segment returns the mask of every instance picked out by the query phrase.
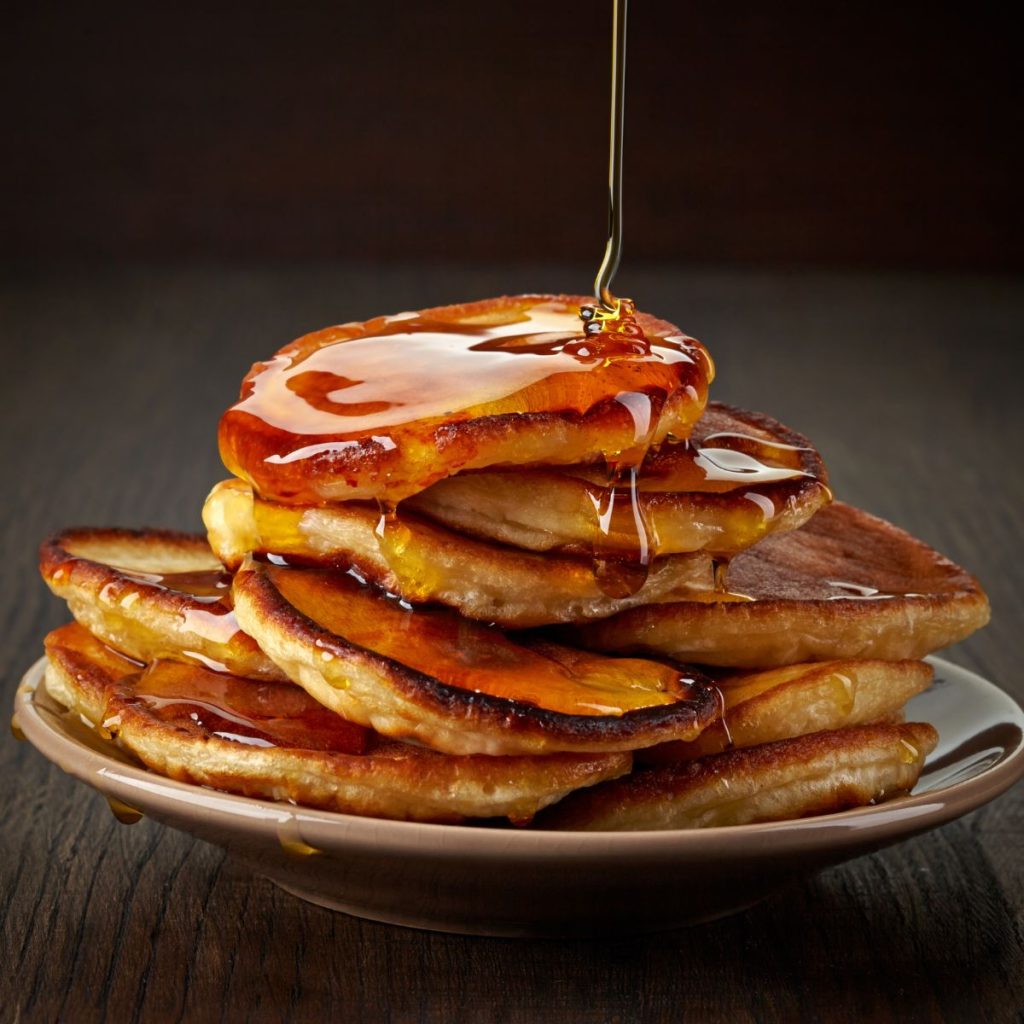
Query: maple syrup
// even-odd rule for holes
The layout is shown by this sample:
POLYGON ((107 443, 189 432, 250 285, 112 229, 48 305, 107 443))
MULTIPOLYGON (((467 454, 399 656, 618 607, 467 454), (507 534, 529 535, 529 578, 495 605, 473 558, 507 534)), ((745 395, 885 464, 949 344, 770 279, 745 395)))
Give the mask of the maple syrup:
MULTIPOLYGON (((183 629, 216 644, 228 645, 242 633, 235 615, 231 593, 231 574, 223 569, 217 569, 168 573, 145 572, 113 566, 126 579, 173 593, 187 595, 197 607, 183 608, 181 612, 183 629)), ((189 652, 190 656, 199 660, 214 670, 223 670, 224 666, 210 661, 196 652, 189 652)), ((105 600, 102 592, 99 599, 105 600)))
POLYGON ((221 453, 229 470, 253 484, 260 496, 290 503, 376 498, 394 503, 461 469, 497 462, 576 462, 600 458, 602 438, 613 455, 635 443, 635 412, 628 406, 644 399, 654 403, 653 432, 662 437, 670 428, 686 433, 701 413, 713 368, 700 343, 639 315, 619 332, 612 323, 595 338, 583 331, 577 302, 550 296, 521 297, 389 317, 329 329, 303 337, 246 376, 240 401, 225 413, 220 426, 221 453), (601 426, 555 445, 547 430, 513 441, 494 430, 510 425, 528 430, 536 415, 579 417, 613 403, 601 426), (616 396, 636 394, 642 399, 615 402, 616 396))
POLYGON ((370 731, 344 719, 321 705, 297 687, 286 684, 264 683, 210 671, 192 664, 160 660, 153 663, 136 676, 124 680, 134 697, 165 723, 194 723, 216 738, 256 747, 286 747, 354 754, 366 753, 370 731))
POLYGON ((330 632, 353 644, 452 686, 568 714, 590 716, 621 715, 628 711, 704 698, 703 679, 663 663, 630 658, 609 658, 532 639, 511 639, 497 629, 468 619, 445 609, 410 606, 356 580, 352 575, 322 570, 288 568, 269 564, 264 567, 271 582, 294 608, 330 632))
POLYGON ((19 723, 17 714, 12 714, 10 721, 10 731, 14 739, 21 742, 26 740, 26 736, 19 723))
POLYGON ((613 9, 608 184, 608 238, 604 255, 595 280, 594 291, 605 311, 616 311, 617 301, 611 291, 611 283, 621 259, 622 245, 622 178, 624 127, 626 55, 628 0, 614 0, 613 9))

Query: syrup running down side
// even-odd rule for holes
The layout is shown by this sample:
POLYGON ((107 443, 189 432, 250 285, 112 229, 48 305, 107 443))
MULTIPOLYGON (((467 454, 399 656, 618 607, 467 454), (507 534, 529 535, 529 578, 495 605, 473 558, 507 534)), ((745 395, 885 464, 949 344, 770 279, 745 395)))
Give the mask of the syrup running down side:
POLYGON ((468 472, 442 480, 403 505, 466 534, 528 550, 585 555, 597 550, 627 557, 636 550, 638 537, 647 542, 648 558, 702 551, 720 559, 743 550, 769 534, 796 529, 831 500, 825 468, 818 453, 807 440, 767 417, 710 402, 687 441, 666 441, 649 452, 642 466, 629 477, 636 489, 608 487, 607 474, 592 466, 552 467, 468 472))

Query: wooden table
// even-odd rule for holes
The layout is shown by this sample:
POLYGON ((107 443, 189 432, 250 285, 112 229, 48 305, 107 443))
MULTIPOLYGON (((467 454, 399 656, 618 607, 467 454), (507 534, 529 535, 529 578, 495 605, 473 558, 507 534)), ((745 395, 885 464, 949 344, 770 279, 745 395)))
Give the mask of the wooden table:
MULTIPOLYGON (((954 824, 793 886, 743 915, 675 933, 621 941, 525 942, 429 934, 364 922, 307 905, 233 866, 219 851, 147 820, 127 829, 116 823, 100 797, 52 767, 28 745, 0 742, 3 811, 0 815, 0 1019, 22 1021, 564 1021, 1019 1021, 1024 999, 1024 786, 954 824)), ((42 635, 68 617, 34 575, 35 546, 44 533, 70 523, 198 528, 201 499, 222 473, 215 446, 215 423, 250 363, 306 329, 366 315, 514 290, 586 288, 589 268, 372 270, 319 265, 313 268, 82 271, 8 276, 0 292, 3 350, 4 544, 7 585, 1 594, 7 707, 21 671, 39 655, 42 635)), ((1021 361, 1024 290, 1011 280, 702 273, 668 268, 626 275, 621 289, 706 341, 719 362, 715 396, 769 412, 814 438, 826 457, 838 495, 905 526, 978 573, 993 599, 994 622, 949 655, 1024 699, 1020 662, 1022 611, 1021 361)))

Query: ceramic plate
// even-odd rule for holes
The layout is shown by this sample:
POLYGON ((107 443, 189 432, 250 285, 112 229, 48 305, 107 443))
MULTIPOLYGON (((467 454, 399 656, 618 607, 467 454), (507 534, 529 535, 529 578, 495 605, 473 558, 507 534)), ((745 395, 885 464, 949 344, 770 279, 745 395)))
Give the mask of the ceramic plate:
POLYGON ((1010 697, 980 676, 935 658, 936 684, 908 704, 908 719, 931 722, 942 736, 913 794, 876 806, 794 821, 677 832, 550 833, 376 820, 241 797, 170 780, 146 770, 53 702, 42 685, 43 660, 31 667, 16 695, 16 717, 27 739, 51 761, 104 794, 122 819, 135 817, 132 809, 216 845, 296 896, 352 915, 414 927, 473 934, 547 936, 655 931, 717 917, 751 905, 784 882, 939 826, 993 799, 1024 775, 1024 713, 1010 697))

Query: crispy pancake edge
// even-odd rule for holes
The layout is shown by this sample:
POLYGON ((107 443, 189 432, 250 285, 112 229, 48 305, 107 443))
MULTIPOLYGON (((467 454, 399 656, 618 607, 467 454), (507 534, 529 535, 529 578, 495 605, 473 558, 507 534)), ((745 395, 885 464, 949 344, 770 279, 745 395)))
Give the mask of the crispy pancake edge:
POLYGON ((207 559, 211 568, 221 565, 203 535, 156 529, 137 530, 117 528, 70 528, 55 534, 43 541, 39 551, 39 573, 55 595, 65 600, 76 620, 112 647, 141 662, 166 657, 203 664, 207 661, 222 665, 234 675, 281 681, 286 677, 261 651, 253 639, 239 630, 228 641, 220 641, 188 627, 188 615, 209 615, 208 606, 186 594, 130 577, 114 566, 74 552, 74 547, 109 546, 125 548, 145 564, 147 550, 155 563, 158 551, 177 553, 186 558, 207 559))
POLYGON ((343 639, 300 613, 280 594, 259 564, 249 559, 236 575, 234 586, 236 610, 244 628, 259 639, 260 645, 288 676, 320 702, 349 719, 396 738, 411 739, 441 751, 458 754, 481 753, 496 755, 633 750, 670 739, 693 738, 718 715, 718 701, 713 689, 696 688, 701 699, 629 711, 620 716, 584 716, 556 712, 452 686, 343 639))
POLYGON ((742 672, 719 679, 724 692, 751 686, 776 674, 804 670, 794 678, 776 684, 723 711, 722 720, 713 723, 692 742, 673 742, 641 752, 643 764, 667 764, 814 733, 887 721, 899 713, 907 701, 930 686, 935 672, 930 665, 920 661, 843 660, 811 663, 760 672, 742 672))
POLYGON ((845 810, 908 793, 916 783, 927 755, 939 740, 935 729, 924 722, 893 725, 870 725, 817 733, 664 767, 639 770, 623 779, 610 782, 570 797, 536 823, 544 828, 579 830, 637 830, 709 827, 791 819, 845 810))

